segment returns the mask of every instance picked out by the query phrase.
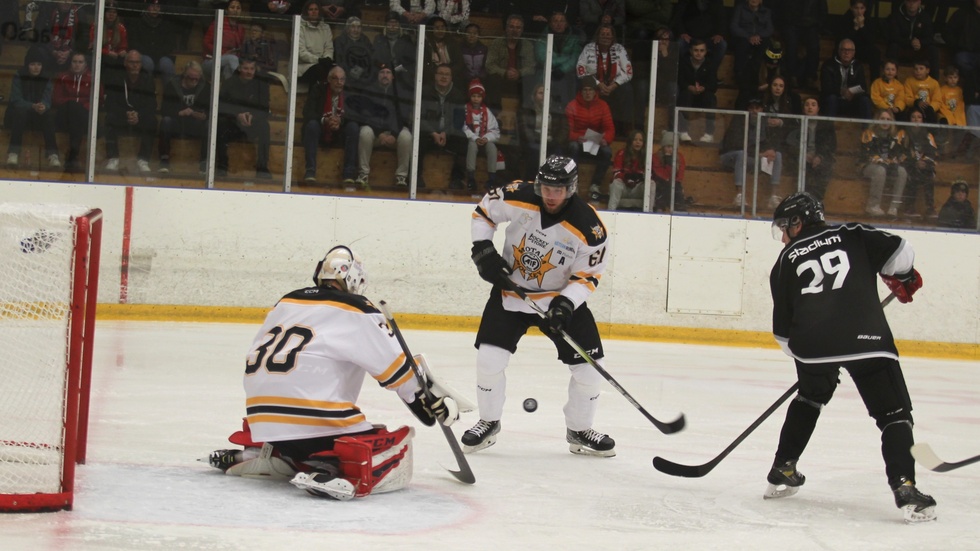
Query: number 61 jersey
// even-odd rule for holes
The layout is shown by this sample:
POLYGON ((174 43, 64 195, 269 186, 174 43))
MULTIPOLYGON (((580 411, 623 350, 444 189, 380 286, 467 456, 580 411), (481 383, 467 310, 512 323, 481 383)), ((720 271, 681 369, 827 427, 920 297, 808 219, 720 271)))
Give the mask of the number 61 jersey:
MULTIPOLYGON (((526 290, 528 295, 542 308, 547 309, 552 297, 562 294, 571 300, 576 307, 584 303, 596 288, 606 266, 607 238, 606 229, 594 208, 577 196, 573 196, 565 207, 556 215, 550 215, 545 211, 540 198, 535 192, 534 184, 516 182, 491 191, 485 195, 476 208, 472 218, 471 233, 473 241, 492 240, 498 225, 507 222, 505 243, 501 255, 514 272, 508 277, 514 284, 526 290)), ((506 310, 530 313, 535 312, 513 292, 503 291, 503 305, 506 310)))
POLYGON ((246 360, 244 383, 247 418, 255 442, 271 442, 327 436, 370 430, 372 425, 356 405, 366 371, 384 388, 395 391, 406 402, 411 401, 418 387, 406 357, 383 316, 366 298, 331 287, 312 287, 294 291, 283 297, 269 314, 254 340, 246 360))
POLYGON ((901 237, 858 223, 836 226, 812 226, 803 228, 799 235, 782 250, 771 272, 770 284, 773 301, 773 332, 777 341, 787 354, 805 363, 823 363, 881 357, 897 359, 898 355, 891 332, 878 298, 877 275, 903 273, 911 269, 914 257, 911 246, 901 237))

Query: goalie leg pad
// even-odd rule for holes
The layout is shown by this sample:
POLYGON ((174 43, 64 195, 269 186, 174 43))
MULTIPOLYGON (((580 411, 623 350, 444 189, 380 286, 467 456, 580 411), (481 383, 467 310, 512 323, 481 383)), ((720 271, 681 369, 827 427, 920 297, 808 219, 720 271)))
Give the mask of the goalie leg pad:
POLYGON ((275 451, 271 443, 263 443, 256 456, 254 447, 247 448, 242 454, 242 461, 228 468, 224 474, 249 478, 280 480, 290 480, 296 473, 296 469, 288 462, 280 457, 275 451))
POLYGON ((341 475, 355 486, 357 498, 373 493, 382 493, 396 490, 406 487, 411 480, 413 467, 411 441, 414 435, 414 429, 410 427, 402 427, 392 433, 383 428, 373 434, 337 438, 333 452, 339 458, 341 475))
POLYGON ((337 477, 327 473, 301 473, 296 474, 294 478, 289 482, 293 485, 305 490, 312 495, 343 501, 347 501, 355 497, 356 489, 354 485, 349 481, 343 478, 337 477))

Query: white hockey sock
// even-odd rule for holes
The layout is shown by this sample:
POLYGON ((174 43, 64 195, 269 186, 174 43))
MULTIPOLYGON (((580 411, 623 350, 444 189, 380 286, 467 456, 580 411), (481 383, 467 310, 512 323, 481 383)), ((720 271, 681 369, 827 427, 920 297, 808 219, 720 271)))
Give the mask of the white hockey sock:
MULTIPOLYGON (((568 428, 574 431, 586 430, 592 427, 597 409, 598 399, 603 378, 591 365, 584 363, 568 366, 571 373, 568 389, 568 400, 563 410, 568 428)), ((597 363, 603 366, 601 358, 597 363)))
POLYGON ((492 345, 483 344, 478 348, 477 359, 477 403, 481 419, 491 421, 500 420, 505 400, 506 384, 505 370, 508 364, 511 355, 509 351, 492 345))

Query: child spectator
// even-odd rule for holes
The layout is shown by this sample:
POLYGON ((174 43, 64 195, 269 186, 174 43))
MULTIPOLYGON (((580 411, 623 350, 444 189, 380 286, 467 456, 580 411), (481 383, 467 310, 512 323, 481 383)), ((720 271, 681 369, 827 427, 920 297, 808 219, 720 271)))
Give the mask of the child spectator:
POLYGON ((955 66, 950 66, 946 68, 944 76, 944 83, 940 88, 939 92, 938 113, 939 122, 945 124, 956 126, 966 126, 966 108, 963 91, 959 84, 960 78, 959 69, 955 66))
MULTIPOLYGON (((713 64, 707 61, 707 46, 701 38, 695 38, 690 42, 689 55, 678 65, 677 78, 678 85, 677 106, 684 107, 714 109, 718 106, 716 97, 717 85, 716 71, 713 64)), ((715 121, 715 113, 705 113, 705 131, 699 141, 706 143, 714 142, 715 121)), ((688 112, 681 112, 677 127, 681 141, 689 143, 692 139, 688 131, 688 112)))
POLYGON ((901 203, 908 176, 904 163, 906 154, 894 122, 895 118, 891 111, 879 109, 874 118, 877 122, 865 129, 861 136, 863 164, 861 174, 871 180, 865 212, 872 216, 882 216, 886 213, 880 207, 886 180, 892 180, 893 198, 888 212, 897 214, 897 208, 901 203))
POLYGON ((497 155, 496 141, 500 138, 500 130, 496 118, 483 102, 486 92, 484 86, 476 79, 469 84, 468 92, 470 100, 466 105, 464 114, 465 118, 463 131, 468 141, 466 160, 467 180, 467 186, 470 191, 476 190, 475 174, 477 153, 480 148, 484 148, 488 178, 485 187, 488 191, 495 187, 497 155))
MULTIPOLYGON (((837 143, 837 137, 834 122, 829 120, 816 120, 806 119, 807 133, 805 148, 805 190, 822 202, 833 173, 837 143)), ((803 114, 808 117, 815 117, 820 115, 820 108, 818 99, 812 97, 805 100, 803 106, 803 114)))
MULTIPOLYGON (((643 206, 644 197, 645 161, 646 156, 644 132, 637 130, 630 132, 630 138, 625 147, 617 152, 613 160, 613 179, 610 185, 609 201, 607 206, 608 210, 640 210, 643 206)), ((664 135, 670 135, 671 145, 673 145, 673 133, 665 131, 664 135)))
POLYGON ((45 75, 44 68, 45 55, 38 45, 29 49, 25 58, 23 67, 15 73, 11 83, 9 103, 4 116, 4 127, 10 132, 7 161, 7 167, 15 167, 19 164, 23 132, 29 128, 41 131, 44 140, 45 154, 50 168, 59 168, 61 164, 58 156, 53 113, 51 109, 53 89, 53 82, 45 75))
MULTIPOLYGON (((908 177, 904 195, 904 215, 911 217, 918 217, 915 208, 917 191, 921 186, 926 208, 925 214, 929 218, 936 218, 936 213, 934 207, 934 182, 936 174, 936 160, 938 149, 936 141, 930 129, 924 126, 924 115, 920 109, 913 109, 909 115, 909 120, 913 125, 900 132, 904 147, 907 152, 906 167, 908 177)), ((888 214, 894 216, 895 208, 894 204, 888 214)))
MULTIPOLYGON (((651 165, 651 176, 656 185, 653 207, 655 211, 670 211, 671 195, 670 185, 673 168, 674 144, 674 134, 670 132, 664 132, 661 141, 661 148, 653 154, 651 165)), ((682 183, 685 175, 686 161, 682 153, 677 152, 676 171, 674 182, 674 206, 673 211, 686 211, 688 199, 684 196, 682 183)))
POLYGON ((462 57, 464 69, 463 74, 460 78, 461 82, 469 82, 474 79, 485 80, 487 76, 486 64, 488 48, 480 39, 481 27, 475 23, 471 23, 466 26, 465 38, 463 42, 460 46, 460 53, 462 57))
POLYGON ((938 121, 934 105, 938 105, 941 100, 940 93, 940 86, 937 80, 930 76, 929 65, 923 61, 918 61, 914 63, 913 75, 905 79, 906 97, 906 102, 909 110, 918 109, 924 114, 926 123, 934 124, 938 121))
POLYGON ((875 109, 888 110, 896 117, 905 111, 906 105, 906 94, 905 85, 897 80, 897 62, 889 59, 884 61, 881 66, 881 76, 872 82, 870 96, 875 109))
POLYGON ((950 196, 946 203, 942 207, 939 212, 937 224, 942 227, 969 229, 975 228, 977 223, 976 216, 972 205, 968 200, 968 194, 969 190, 965 181, 961 179, 954 182, 951 187, 950 196))

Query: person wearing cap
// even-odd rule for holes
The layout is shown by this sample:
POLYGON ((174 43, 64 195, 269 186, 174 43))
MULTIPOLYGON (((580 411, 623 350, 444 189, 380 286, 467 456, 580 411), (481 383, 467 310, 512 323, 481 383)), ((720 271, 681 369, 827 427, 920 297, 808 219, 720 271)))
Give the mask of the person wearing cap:
POLYGON ((601 197, 600 191, 602 182, 611 163, 612 155, 611 144, 615 138, 615 128, 610 110, 606 102, 598 97, 596 80, 588 75, 580 81, 578 94, 566 107, 565 113, 568 121, 569 135, 569 154, 579 165, 586 154, 595 157, 596 165, 590 185, 590 200, 597 203, 601 197), (598 134, 598 143, 590 142, 587 134, 588 130, 598 134), (596 153, 590 153, 585 149, 590 145, 598 145, 596 153))
POLYGON ((363 33, 362 20, 356 16, 350 16, 346 21, 344 32, 334 39, 334 61, 346 71, 348 88, 354 90, 362 89, 370 85, 373 81, 373 46, 371 40, 363 33))
POLYGON ((57 151, 54 118, 51 111, 53 88, 53 83, 44 73, 44 63, 47 57, 40 46, 32 46, 28 51, 22 68, 15 73, 10 86, 9 101, 4 117, 4 127, 9 131, 7 166, 13 168, 19 164, 23 132, 29 128, 40 130, 44 140, 45 154, 49 168, 60 168, 61 164, 57 151))
POLYGON ((653 201, 653 211, 676 212, 682 212, 687 210, 688 199, 684 195, 683 185, 686 169, 686 159, 680 151, 675 151, 674 145, 675 135, 671 132, 665 131, 662 136, 660 148, 654 152, 651 162, 651 177, 656 186, 653 201), (674 205, 671 210, 671 181, 673 181, 674 205), (676 172, 674 168, 676 156, 676 172))
POLYGON ((144 9, 136 15, 128 17, 127 24, 129 31, 129 43, 131 47, 141 52, 143 68, 152 75, 160 75, 162 83, 167 83, 174 77, 176 70, 174 59, 177 48, 176 40, 179 34, 177 26, 170 20, 161 15, 161 9, 160 0, 150 0, 146 4, 144 9))
POLYGON ((298 59, 297 73, 299 75, 298 81, 311 85, 323 79, 334 63, 334 50, 333 37, 330 25, 323 20, 320 6, 317 0, 307 0, 303 6, 299 32, 298 59))
POLYGON ((476 188, 475 173, 478 150, 483 147, 486 157, 486 165, 488 176, 485 186, 487 192, 496 186, 496 164, 498 160, 496 142, 500 137, 499 125, 493 114, 483 102, 486 92, 485 88, 479 80, 473 80, 468 87, 468 94, 470 101, 465 105, 463 131, 468 141, 466 159, 467 181, 467 189, 473 192, 476 188))
POLYGON ((939 211, 937 224, 942 227, 969 229, 975 229, 977 226, 977 219, 972 204, 968 201, 969 188, 965 180, 958 179, 951 186, 949 198, 939 211))
POLYGON ((400 103, 394 84, 394 74, 390 67, 383 65, 378 68, 376 82, 359 94, 349 94, 346 109, 348 119, 359 124, 359 134, 357 154, 359 172, 356 182, 363 187, 369 187, 369 179, 371 168, 371 158, 375 147, 382 147, 397 150, 397 165, 395 171, 395 185, 399 187, 407 187, 412 151, 412 135, 407 124, 403 124, 399 111, 400 103))
POLYGON ((436 0, 390 0, 390 12, 396 16, 399 22, 411 25, 417 26, 423 23, 436 12, 436 0))
POLYGON ((752 59, 763 55, 774 32, 772 12, 768 7, 762 5, 764 0, 747 0, 735 4, 729 28, 734 52, 734 70, 736 75, 742 75, 747 70, 752 59))
POLYGON ((855 45, 851 39, 843 39, 838 44, 837 53, 832 59, 825 61, 821 69, 821 103, 823 115, 829 117, 849 117, 865 119, 872 119, 872 103, 868 94, 869 86, 864 70, 863 64, 855 60, 855 45))
MULTIPOLYGON (((774 143, 767 124, 762 123, 759 141, 755 142, 756 131, 759 115, 763 110, 763 104, 761 98, 755 97, 748 101, 747 116, 733 116, 722 140, 720 162, 723 167, 734 170, 734 184, 736 188, 736 195, 733 202, 737 208, 743 205, 743 187, 747 168, 754 173, 754 165, 763 157, 771 164, 770 182, 772 190, 770 201, 775 197, 782 171, 782 155, 778 149, 781 144, 774 143), (750 163, 746 163, 744 138, 746 129, 748 123, 748 155, 750 163)), ((760 175, 764 172, 760 169, 760 175)))

